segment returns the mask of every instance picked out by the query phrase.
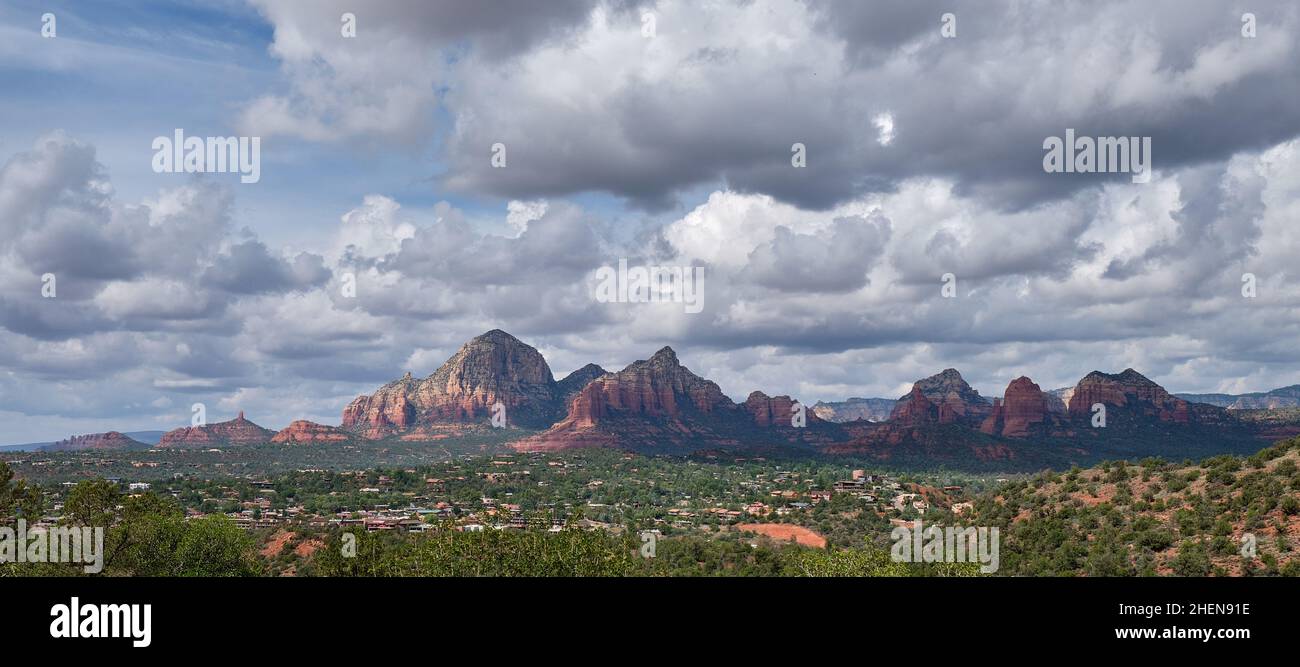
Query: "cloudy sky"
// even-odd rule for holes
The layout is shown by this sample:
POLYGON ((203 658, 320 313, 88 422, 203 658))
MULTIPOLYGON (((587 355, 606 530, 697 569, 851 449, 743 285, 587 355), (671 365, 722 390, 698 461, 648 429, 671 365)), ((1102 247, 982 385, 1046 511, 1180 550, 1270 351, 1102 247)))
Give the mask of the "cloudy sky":
POLYGON ((1070 385, 1089 371, 1135 368, 1175 391, 1257 391, 1300 381, 1300 6, 1285 0, 1143 0, 1098 2, 914 0, 549 0, 70 2, 16 0, 0 6, 0 387, 0 444, 108 430, 168 429, 188 423, 191 403, 203 402, 213 422, 240 411, 273 429, 299 417, 335 424, 348 400, 408 371, 426 376, 471 336, 500 327, 542 350, 558 377, 590 361, 614 370, 672 344, 685 364, 740 400, 753 388, 812 401, 902 394, 916 378, 955 366, 986 396, 1025 373, 1047 388, 1070 385), (1123 174, 1046 173, 1043 143, 1069 128, 1086 137, 1150 137, 1154 170, 1146 184, 1123 174), (679 303, 605 303, 593 297, 596 272, 624 258, 633 266, 704 267, 703 309, 691 314, 679 303), (155 173, 153 141, 180 128, 190 137, 260 137, 260 181, 244 184, 237 173, 155 173), (1254 275, 1255 297, 1243 297, 1243 274, 1254 275), (355 38, 342 35, 347 11, 355 15, 355 38), (802 143, 807 166, 794 167, 793 145, 802 143), (54 14, 54 37, 42 36, 45 12, 54 14), (56 295, 43 296, 44 274, 54 274, 56 295), (955 277, 955 297, 943 296, 943 275, 955 277), (504 146, 505 167, 493 166, 495 144, 504 146))

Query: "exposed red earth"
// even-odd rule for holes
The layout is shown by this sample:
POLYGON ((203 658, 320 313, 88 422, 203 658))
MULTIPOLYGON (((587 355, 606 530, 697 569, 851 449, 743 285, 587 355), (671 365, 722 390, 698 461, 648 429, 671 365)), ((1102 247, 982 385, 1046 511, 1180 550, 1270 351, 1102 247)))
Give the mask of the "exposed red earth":
POLYGON ((740 524, 735 527, 740 531, 751 532, 765 536, 779 542, 788 542, 793 541, 803 546, 818 548, 826 548, 827 540, 816 532, 800 526, 785 524, 762 524, 752 523, 750 524, 740 524))

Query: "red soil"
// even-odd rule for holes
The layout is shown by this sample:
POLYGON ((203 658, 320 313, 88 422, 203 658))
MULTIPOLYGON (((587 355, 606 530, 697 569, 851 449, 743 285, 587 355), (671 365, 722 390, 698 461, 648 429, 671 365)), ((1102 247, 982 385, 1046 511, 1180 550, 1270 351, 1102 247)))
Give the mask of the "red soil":
POLYGON ((799 526, 784 524, 739 524, 737 529, 766 536, 778 541, 785 542, 793 540, 801 545, 817 548, 825 548, 827 543, 826 539, 812 530, 799 526))

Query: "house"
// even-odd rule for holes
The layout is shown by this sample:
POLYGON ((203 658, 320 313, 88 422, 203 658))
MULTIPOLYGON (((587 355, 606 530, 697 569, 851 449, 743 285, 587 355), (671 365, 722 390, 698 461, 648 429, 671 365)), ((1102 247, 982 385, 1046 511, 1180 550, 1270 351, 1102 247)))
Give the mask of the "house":
POLYGON ((836 492, 862 492, 866 490, 866 482, 862 479, 855 479, 853 480, 842 480, 834 482, 833 489, 836 492))
POLYGON ((894 509, 901 512, 905 507, 916 499, 918 494, 912 493, 899 493, 893 500, 892 504, 894 509))

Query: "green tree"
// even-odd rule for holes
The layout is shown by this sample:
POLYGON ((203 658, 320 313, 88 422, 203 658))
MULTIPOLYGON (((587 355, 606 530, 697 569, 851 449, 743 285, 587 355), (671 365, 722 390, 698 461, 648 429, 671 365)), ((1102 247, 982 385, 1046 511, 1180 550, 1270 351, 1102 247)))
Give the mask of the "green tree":
POLYGON ((116 484, 100 479, 80 482, 69 493, 65 506, 64 520, 74 525, 106 528, 115 523, 118 503, 121 495, 116 484))
POLYGON ((1177 575, 1187 577, 1204 577, 1209 575, 1211 571, 1211 562, 1205 545, 1201 542, 1188 540, 1180 544, 1178 554, 1170 564, 1177 575))
POLYGON ((23 517, 29 519, 37 518, 41 515, 43 499, 39 490, 27 484, 25 480, 14 480, 15 472, 5 463, 0 461, 0 519, 23 517))

